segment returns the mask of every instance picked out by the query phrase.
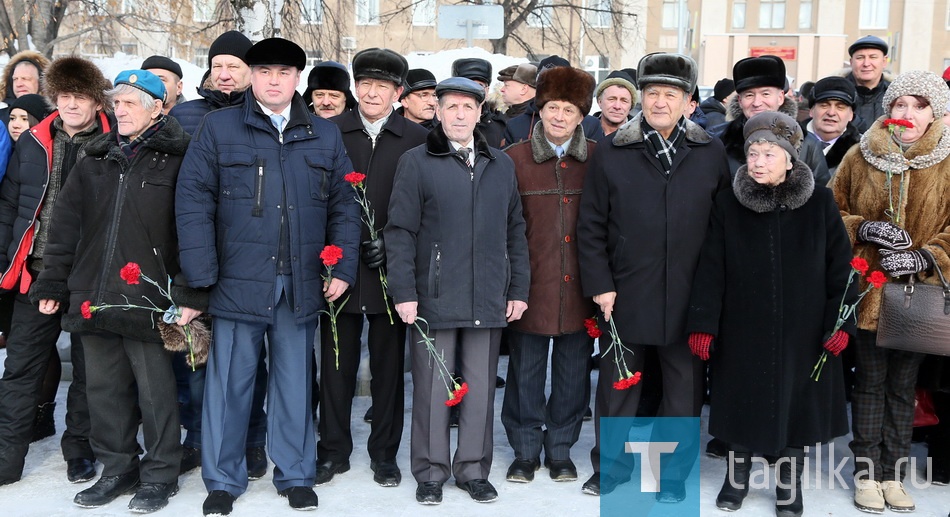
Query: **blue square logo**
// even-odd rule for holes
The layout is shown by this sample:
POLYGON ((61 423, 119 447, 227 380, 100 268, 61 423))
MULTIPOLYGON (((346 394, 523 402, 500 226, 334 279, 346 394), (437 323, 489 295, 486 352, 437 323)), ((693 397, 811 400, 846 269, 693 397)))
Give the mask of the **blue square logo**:
POLYGON ((632 418, 606 417, 600 419, 601 427, 600 460, 601 490, 600 515, 604 517, 700 517, 700 497, 700 418, 632 418))

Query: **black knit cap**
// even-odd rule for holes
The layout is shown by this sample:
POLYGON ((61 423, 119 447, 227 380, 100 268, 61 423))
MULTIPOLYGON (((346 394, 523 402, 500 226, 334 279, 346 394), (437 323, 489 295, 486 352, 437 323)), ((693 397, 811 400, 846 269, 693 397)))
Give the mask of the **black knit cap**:
POLYGON ((437 83, 436 82, 434 74, 425 69, 409 69, 406 79, 406 82, 404 90, 400 97, 400 101, 414 91, 428 89, 434 89, 437 83))
POLYGON ((389 49, 371 48, 358 52, 353 59, 353 75, 356 82, 365 78, 383 80, 393 82, 397 87, 402 86, 406 80, 408 69, 408 62, 403 56, 389 49))
POLYGON ((34 94, 25 94, 15 99, 10 105, 10 111, 17 108, 22 109, 32 116, 38 121, 42 121, 51 113, 53 109, 42 95, 34 94))
POLYGON ((209 49, 208 57, 209 63, 216 56, 222 54, 234 56, 245 61, 247 51, 253 46, 249 38, 240 32, 232 30, 224 33, 214 40, 209 49))
POLYGON ((850 106, 854 107, 856 100, 856 91, 855 84, 851 81, 843 77, 834 76, 830 76, 822 79, 815 83, 809 94, 809 99, 810 105, 820 101, 831 99, 836 99, 846 103, 850 106))
POLYGON ((289 40, 282 38, 267 38, 255 44, 248 50, 244 59, 248 66, 265 66, 269 65, 294 67, 302 71, 306 65, 306 53, 300 46, 289 40))
POLYGON ((735 91, 735 83, 732 79, 725 78, 718 80, 714 87, 714 98, 721 102, 723 101, 731 94, 735 91))
POLYGON ((462 58, 454 61, 452 65, 452 77, 462 77, 473 80, 479 80, 489 85, 492 81, 492 66, 490 62, 484 59, 478 58, 462 58))
POLYGON ((748 57, 740 60, 733 66, 733 76, 736 91, 740 93, 748 89, 758 87, 774 87, 784 91, 786 84, 786 68, 782 59, 773 55, 763 55, 758 57, 748 57))
POLYGON ((158 55, 153 55, 144 60, 140 68, 145 70, 156 69, 162 69, 174 73, 180 80, 183 76, 183 72, 179 64, 167 57, 158 55))

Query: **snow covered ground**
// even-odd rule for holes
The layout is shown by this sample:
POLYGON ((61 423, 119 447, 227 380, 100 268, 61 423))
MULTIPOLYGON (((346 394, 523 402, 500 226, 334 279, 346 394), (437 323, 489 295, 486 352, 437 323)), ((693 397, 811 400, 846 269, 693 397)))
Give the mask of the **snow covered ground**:
MULTIPOLYGON (((365 446, 370 427, 360 419, 370 403, 369 397, 356 397, 353 411, 354 451, 349 472, 336 476, 330 484, 316 489, 320 502, 316 515, 369 516, 402 516, 435 515, 502 517, 563 516, 579 517, 599 515, 599 499, 581 493, 581 485, 592 473, 588 456, 593 443, 593 422, 585 422, 579 442, 571 452, 579 471, 579 481, 571 483, 555 483, 541 470, 532 484, 507 483, 503 477, 513 457, 499 419, 504 389, 496 392, 494 463, 490 479, 499 491, 499 500, 490 504, 476 504, 467 494, 450 483, 445 486, 443 505, 434 507, 418 505, 414 499, 415 483, 409 471, 409 415, 412 397, 407 396, 404 441, 397 459, 404 475, 402 486, 382 489, 373 482, 365 446)), ((123 496, 107 506, 96 509, 82 509, 72 504, 73 495, 93 483, 73 485, 67 482, 59 445, 63 425, 66 383, 60 389, 56 414, 58 435, 33 444, 27 458, 24 477, 20 482, 0 488, 0 516, 33 517, 68 516, 103 516, 132 515, 126 508, 131 496, 123 496)), ((839 472, 850 488, 849 473, 852 469, 846 436, 822 448, 820 474, 816 475, 816 453, 811 451, 808 470, 809 482, 804 495, 805 516, 863 516, 851 505, 851 488, 828 489, 829 471, 843 461, 849 461, 839 472), (833 459, 829 460, 829 453, 833 447, 833 459)), ((250 483, 249 490, 235 504, 233 517, 302 515, 289 508, 285 499, 277 495, 269 476, 250 483)), ((180 477, 181 490, 158 515, 185 517, 201 515, 201 506, 206 494, 198 469, 180 477)), ((715 508, 714 502, 725 472, 726 462, 705 457, 701 457, 701 483, 700 506, 702 516, 727 515, 715 508)), ((950 509, 950 486, 918 488, 909 485, 908 490, 916 500, 917 510, 913 515, 921 517, 945 517, 950 509)), ((758 517, 774 515, 774 492, 771 488, 752 491, 737 516, 758 517)), ((925 449, 915 444, 914 451, 920 466, 925 463, 925 449)), ((765 471, 755 470, 752 480, 765 478, 765 471)), ((668 507, 658 506, 648 515, 655 516, 668 507)), ((629 515, 635 517, 646 515, 631 507, 629 515)), ((502 356, 500 370, 504 374, 508 358, 502 356)), ((407 394, 411 393, 411 377, 406 374, 407 394)), ((0 351, 0 360, 5 359, 6 351, 0 351)))

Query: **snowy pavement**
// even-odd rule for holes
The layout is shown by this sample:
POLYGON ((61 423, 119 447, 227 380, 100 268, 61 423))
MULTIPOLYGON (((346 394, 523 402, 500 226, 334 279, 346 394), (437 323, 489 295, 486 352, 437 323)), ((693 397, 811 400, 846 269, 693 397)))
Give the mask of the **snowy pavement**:
MULTIPOLYGON (((316 489, 319 499, 319 508, 314 515, 371 516, 411 516, 426 515, 526 517, 534 516, 571 517, 599 515, 599 499, 581 493, 581 485, 592 473, 588 456, 593 443, 593 422, 585 422, 579 442, 572 450, 572 457, 578 468, 578 482, 556 483, 550 480, 543 467, 532 484, 507 483, 503 477, 513 457, 499 418, 504 389, 496 391, 494 462, 490 479, 499 491, 499 500, 490 504, 477 504, 450 482, 444 488, 444 503, 439 506, 420 506, 414 499, 415 483, 409 471, 409 414, 412 400, 407 396, 404 440, 397 459, 404 477, 401 487, 381 488, 373 482, 365 446, 370 427, 360 419, 370 404, 369 397, 356 397, 353 411, 354 451, 349 472, 336 476, 330 484, 316 489)), ((123 496, 107 506, 96 509, 82 509, 71 503, 75 493, 89 486, 92 482, 74 485, 67 482, 59 445, 65 410, 66 382, 60 386, 56 415, 58 435, 33 444, 27 458, 24 476, 20 482, 0 488, 0 516, 50 517, 55 516, 128 516, 127 504, 131 496, 123 496)), ((852 470, 846 436, 821 449, 821 462, 816 476, 816 450, 809 455, 809 480, 804 494, 805 516, 865 516, 852 506, 849 475, 852 470), (849 488, 828 489, 831 472, 843 459, 849 462, 837 471, 849 488)), ((303 515, 289 508, 286 500, 278 496, 269 475, 250 484, 248 492, 236 501, 232 515, 236 517, 303 515)), ((206 495, 198 469, 180 477, 181 490, 158 515, 181 517, 200 516, 202 503, 206 495)), ((701 483, 700 506, 702 516, 729 515, 716 509, 714 503, 725 472, 726 462, 705 457, 701 457, 701 483)), ((921 517, 945 517, 950 509, 950 486, 919 488, 908 486, 908 491, 916 499, 917 510, 913 515, 921 517)), ((774 489, 753 489, 736 517, 761 517, 774 515, 774 489)), ((925 463, 925 449, 915 444, 914 451, 920 466, 925 463)), ((753 481, 765 479, 765 471, 758 466, 753 472, 753 481)), ((500 369, 503 377, 508 358, 502 356, 500 369)), ((631 507, 629 516, 638 517, 644 514, 631 507)), ((411 377, 407 374, 406 394, 411 393, 411 377)), ((647 515, 656 516, 662 505, 647 515)), ((5 359, 5 351, 0 351, 0 360, 5 359)), ((898 515, 886 510, 885 515, 898 515)))

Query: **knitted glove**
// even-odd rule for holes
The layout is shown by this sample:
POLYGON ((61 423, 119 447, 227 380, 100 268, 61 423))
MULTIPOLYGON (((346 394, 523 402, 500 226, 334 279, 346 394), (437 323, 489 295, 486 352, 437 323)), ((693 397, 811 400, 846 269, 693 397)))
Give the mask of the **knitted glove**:
POLYGON ((838 356, 847 346, 849 341, 849 335, 845 332, 841 330, 837 330, 823 345, 823 347, 834 356, 838 356))
POLYGON ((361 243, 361 259, 369 268, 374 269, 381 267, 385 263, 386 257, 385 247, 382 235, 379 235, 376 239, 365 241, 361 243))
POLYGON ((708 360, 712 341, 715 337, 711 334, 702 332, 694 332, 689 335, 688 340, 689 347, 694 355, 704 361, 708 360))
POLYGON ((857 232, 857 236, 860 241, 876 244, 887 249, 896 250, 904 250, 910 248, 912 244, 912 240, 907 231, 889 222, 883 221, 863 221, 858 227, 857 232))
POLYGON ((933 268, 934 263, 933 259, 929 252, 923 249, 908 251, 898 251, 878 250, 882 256, 880 264, 882 268, 893 277, 898 277, 904 275, 913 274, 933 268))

